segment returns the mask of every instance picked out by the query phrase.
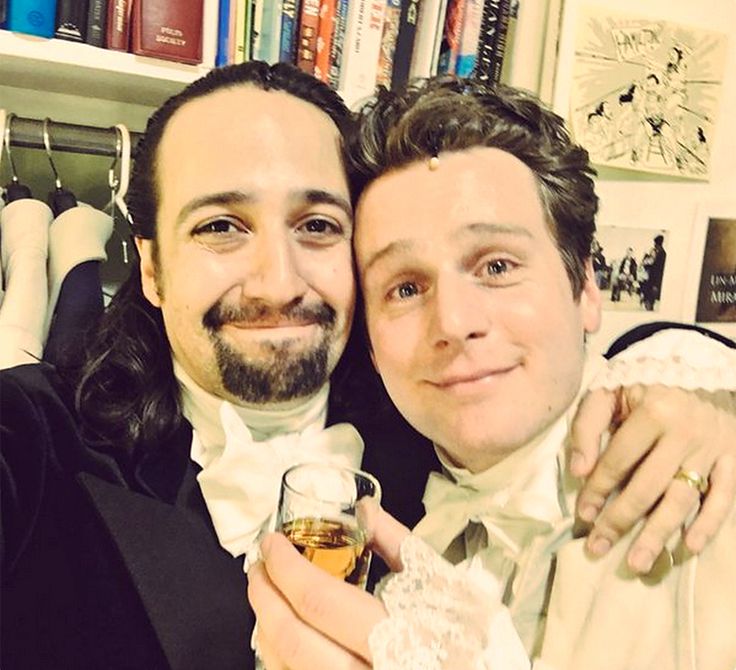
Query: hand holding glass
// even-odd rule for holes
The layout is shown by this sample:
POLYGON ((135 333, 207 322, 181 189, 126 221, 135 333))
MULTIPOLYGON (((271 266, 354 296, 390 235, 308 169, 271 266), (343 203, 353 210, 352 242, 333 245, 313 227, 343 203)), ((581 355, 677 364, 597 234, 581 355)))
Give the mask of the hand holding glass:
POLYGON ((368 498, 380 503, 381 488, 378 482, 372 475, 358 470, 323 463, 307 463, 294 466, 283 474, 276 526, 308 560, 331 574, 348 582, 365 588, 371 555, 371 551, 367 547, 367 534, 361 509, 368 498))

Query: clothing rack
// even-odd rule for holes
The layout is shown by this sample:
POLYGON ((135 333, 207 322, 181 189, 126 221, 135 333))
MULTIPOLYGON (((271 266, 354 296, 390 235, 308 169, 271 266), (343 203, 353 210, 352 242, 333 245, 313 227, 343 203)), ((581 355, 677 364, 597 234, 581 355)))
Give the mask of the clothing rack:
MULTIPOLYGON (((49 120, 46 124, 52 151, 57 151, 115 157, 118 135, 115 126, 105 128, 60 122, 49 120)), ((14 115, 10 124, 9 140, 10 146, 40 149, 45 150, 43 134, 44 120, 26 118, 14 115)), ((135 158, 137 145, 143 133, 130 131, 131 157, 135 158)))

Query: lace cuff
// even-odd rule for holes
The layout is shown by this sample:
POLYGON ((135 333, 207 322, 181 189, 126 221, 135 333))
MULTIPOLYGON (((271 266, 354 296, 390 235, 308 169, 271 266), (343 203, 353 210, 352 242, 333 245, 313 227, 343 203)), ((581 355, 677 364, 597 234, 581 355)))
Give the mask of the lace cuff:
POLYGON ((376 594, 383 602, 390 615, 372 629, 369 640, 374 670, 447 670, 461 668, 468 670, 528 670, 530 663, 506 608, 502 605, 499 584, 480 565, 452 566, 419 538, 410 534, 402 543, 400 553, 404 568, 402 572, 388 576, 378 586, 376 594))
POLYGON ((736 391, 736 349, 732 349, 716 340, 695 331, 682 329, 667 329, 630 346, 608 362, 608 367, 592 381, 589 390, 600 388, 613 390, 621 386, 630 386, 635 384, 652 385, 657 384, 689 390, 701 389, 710 392, 721 390, 736 391))

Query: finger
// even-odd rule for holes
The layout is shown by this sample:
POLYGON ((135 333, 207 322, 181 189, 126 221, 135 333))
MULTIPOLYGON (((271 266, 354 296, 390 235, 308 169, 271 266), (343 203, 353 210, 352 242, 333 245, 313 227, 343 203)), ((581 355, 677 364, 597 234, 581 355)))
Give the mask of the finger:
POLYGON ((635 572, 644 574, 650 571, 655 560, 671 537, 679 532, 688 518, 697 510, 699 499, 699 493, 686 483, 678 480, 673 480, 662 499, 650 516, 628 552, 627 559, 630 568, 635 572))
POLYGON ((685 544, 692 553, 698 554, 713 537, 722 525, 733 506, 736 495, 736 457, 729 455, 723 457, 716 462, 710 474, 710 487, 704 499, 700 512, 685 534, 685 544))
POLYGON ((603 389, 598 389, 588 393, 583 399, 579 406, 571 427, 571 437, 570 472, 577 477, 583 477, 589 475, 597 460, 600 449, 601 436, 608 430, 615 415, 616 401, 616 396, 614 392, 603 389))
MULTIPOLYGON (((678 438, 668 436, 663 438, 639 466, 621 492, 605 507, 596 520, 587 540, 588 549, 595 555, 601 556, 654 507, 657 502, 668 490, 677 471, 677 464, 672 462, 671 453, 680 448, 675 446, 678 438)), ((678 498, 669 500, 657 518, 658 525, 650 525, 645 537, 653 546, 657 546, 659 535, 664 534, 668 537, 684 520, 696 498, 688 497, 686 509, 682 507, 685 503, 678 498)), ((651 524, 651 517, 646 524, 651 524)))
POLYGON ((284 536, 279 534, 271 534, 266 537, 261 546, 265 567, 272 582, 284 596, 300 619, 324 634, 342 646, 365 659, 370 659, 368 636, 375 625, 388 615, 381 602, 369 594, 330 575, 325 571, 303 559, 284 536))
POLYGON ((366 670, 369 666, 361 660, 300 620, 270 579, 263 564, 258 562, 249 569, 248 590, 248 597, 257 616, 257 626, 258 652, 268 670, 309 670, 316 668, 328 667, 337 670, 366 670))
POLYGON ((661 425, 652 419, 651 415, 641 407, 637 407, 612 436, 607 447, 600 457, 593 471, 583 486, 577 500, 577 515, 586 522, 592 522, 600 512, 610 494, 624 482, 638 462, 646 455, 661 436, 661 425))
POLYGON ((405 537, 410 534, 410 530, 381 508, 376 507, 370 518, 371 546, 384 560, 392 572, 400 572, 403 568, 400 553, 400 546, 405 537))

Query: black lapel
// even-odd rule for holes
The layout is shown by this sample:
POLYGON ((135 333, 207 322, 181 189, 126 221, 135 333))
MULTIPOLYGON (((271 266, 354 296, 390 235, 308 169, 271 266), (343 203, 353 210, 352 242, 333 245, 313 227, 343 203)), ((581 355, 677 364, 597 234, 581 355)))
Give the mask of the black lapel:
POLYGON ((250 650, 250 638, 255 618, 247 601, 245 576, 242 571, 242 559, 235 559, 221 549, 204 521, 189 511, 108 482, 88 473, 79 473, 77 479, 86 491, 118 550, 135 586, 170 665, 178 670, 201 668, 253 668, 253 656, 250 650))

